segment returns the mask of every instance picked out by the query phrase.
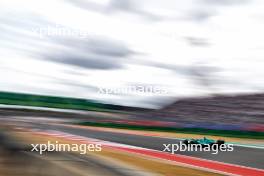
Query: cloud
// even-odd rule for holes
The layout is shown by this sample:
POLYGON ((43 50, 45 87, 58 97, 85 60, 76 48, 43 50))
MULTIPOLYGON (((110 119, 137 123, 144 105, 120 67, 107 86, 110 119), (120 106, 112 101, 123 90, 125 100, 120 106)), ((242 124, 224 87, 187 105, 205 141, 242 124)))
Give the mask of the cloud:
POLYGON ((52 41, 57 44, 68 48, 77 50, 82 51, 88 54, 101 55, 111 57, 127 57, 131 55, 136 53, 131 49, 123 42, 105 37, 91 37, 81 38, 75 37, 59 36, 55 36, 51 38, 52 41))
POLYGON ((135 1, 129 0, 110 0, 109 3, 105 4, 101 4, 92 2, 88 2, 84 0, 68 0, 69 2, 78 7, 88 10, 102 13, 106 15, 113 14, 117 14, 115 13, 122 12, 132 14, 138 16, 147 20, 155 21, 163 19, 163 17, 156 15, 145 10, 138 6, 138 3, 135 3, 135 1))
POLYGON ((191 10, 187 12, 186 17, 183 19, 188 20, 190 20, 198 22, 202 22, 206 21, 212 17, 218 15, 221 11, 221 7, 228 6, 242 5, 247 3, 251 1, 252 0, 202 0, 198 1, 195 1, 198 3, 193 5, 195 6, 191 9, 191 10))
POLYGON ((217 11, 216 10, 212 11, 201 9, 195 9, 193 10, 192 10, 187 13, 187 17, 185 19, 194 21, 198 22, 202 22, 205 21, 214 16, 217 15, 217 11))
POLYGON ((150 62, 149 66, 157 67, 158 68, 170 70, 179 75, 185 76, 188 77, 200 79, 206 78, 215 74, 221 71, 223 71, 218 67, 206 64, 200 63, 195 63, 191 65, 174 65, 159 63, 153 63, 155 62, 151 63, 150 62))
POLYGON ((201 0, 202 3, 209 5, 219 6, 223 6, 238 5, 243 4, 248 2, 251 0, 201 0))
POLYGON ((123 1, 117 0, 111 0, 109 3, 108 7, 108 11, 112 12, 116 12, 120 11, 129 13, 141 16, 142 17, 149 20, 159 20, 162 18, 158 16, 153 14, 153 13, 148 12, 140 8, 135 2, 136 1, 128 0, 121 0, 123 1))
POLYGON ((160 63, 156 63, 152 62, 154 63, 149 63, 149 67, 150 66, 163 69, 169 70, 174 72, 180 75, 187 76, 185 75, 189 75, 191 74, 190 72, 190 68, 189 66, 181 65, 176 65, 166 64, 160 63))
POLYGON ((45 59, 51 60, 56 62, 88 69, 100 69, 105 70, 114 69, 118 69, 123 67, 123 63, 126 62, 126 59, 136 53, 131 50, 130 48, 123 43, 118 41, 102 38, 93 38, 89 39, 87 38, 83 39, 73 38, 52 38, 59 46, 48 54, 43 53, 45 59))
POLYGON ((42 27, 50 25, 51 23, 45 19, 33 13, 24 13, 16 14, 16 15, 12 13, 5 13, 0 19, 1 21, 0 28, 2 32, 0 34, 1 39, 0 43, 3 47, 7 47, 15 49, 18 51, 22 51, 29 54, 35 50, 33 49, 40 48, 41 48, 42 44, 45 40, 44 38, 40 38, 34 31, 36 29, 42 28, 42 27))
POLYGON ((108 7, 110 10, 117 11, 119 10, 124 11, 135 11, 137 8, 134 3, 130 0, 121 0, 123 1, 115 0, 111 0, 109 3, 108 7))
POLYGON ((74 54, 75 53, 67 54, 66 54, 62 52, 57 55, 53 54, 45 57, 45 59, 47 59, 51 60, 55 62, 69 65, 87 69, 99 69, 103 70, 116 69, 122 68, 122 64, 120 60, 115 60, 112 58, 99 57, 99 56, 93 58, 86 55, 74 54))
POLYGON ((202 47, 206 47, 211 45, 208 40, 204 38, 194 37, 184 37, 184 38, 188 43, 189 45, 194 46, 202 47))
POLYGON ((132 54, 135 53, 130 49, 123 43, 117 41, 104 39, 99 39, 100 38, 96 39, 91 39, 88 43, 89 46, 88 47, 92 53, 98 54, 113 57, 127 57, 132 54))
POLYGON ((76 66, 87 69, 100 69, 104 70, 109 69, 118 69, 123 67, 122 63, 129 57, 135 53, 123 42, 112 39, 100 37, 90 37, 68 36, 63 34, 53 35, 47 35, 48 29, 53 29, 62 28, 71 31, 72 29, 66 26, 57 25, 50 21, 46 20, 40 16, 29 14, 21 13, 19 18, 8 13, 6 18, 3 18, 0 28, 5 32, 0 34, 2 41, 0 41, 0 46, 11 48, 16 50, 16 53, 25 54, 28 56, 32 56, 35 58, 40 58, 57 63, 61 63, 73 66, 76 66))
MULTIPOLYGON (((0 86, 6 90, 15 90, 20 91, 29 89, 36 92, 46 92, 57 95, 77 96, 87 97, 96 96, 94 86, 99 84, 107 88, 110 83, 116 86, 134 82, 153 84, 164 81, 173 89, 171 96, 200 94, 197 86, 221 87, 217 91, 237 92, 247 85, 239 85, 235 80, 241 81, 248 85, 258 85, 262 76, 261 50, 252 50, 263 41, 261 34, 262 25, 253 18, 255 14, 262 14, 261 4, 247 3, 254 0, 198 0, 180 1, 136 0, 68 0, 49 3, 24 3, 25 8, 21 9, 21 3, 10 3, 10 9, 4 6, 0 14, 1 22, 0 27, 1 65, 8 66, 14 69, 5 70, 1 69, 2 75, 1 81, 5 83, 0 86), (62 35, 38 35, 39 28, 56 27, 55 21, 73 33, 62 35), (209 64, 207 65, 194 66, 195 57, 209 64), (70 80, 60 80, 42 76, 37 73, 64 78, 70 80), (29 71, 30 74, 17 73, 15 70, 29 71), (129 27, 128 20, 132 17, 135 17, 129 27), (140 55, 132 49, 139 49, 142 54, 140 55), (257 43, 251 42, 254 38, 258 38, 257 43), (16 84, 23 85, 25 82, 29 85, 20 87, 16 84), (213 65, 220 67, 220 73, 213 65), (242 8, 236 8, 241 5, 248 5, 242 8), (160 34, 173 34, 168 37, 160 34), (60 15, 56 7, 60 7, 60 15), (114 36, 122 40, 118 42, 114 36), (84 28, 83 32, 78 27, 84 28), (237 39, 243 39, 242 43, 237 39), (149 78, 153 74, 153 80, 149 78), (236 69, 240 72, 231 71, 236 69), (64 71, 70 72, 65 75, 64 71), (154 23, 156 19, 159 23, 154 23)), ((126 102, 137 104, 137 99, 142 99, 142 104, 152 104, 152 96, 144 102, 145 96, 139 97, 132 95, 126 99, 120 96, 112 98, 106 96, 101 98, 121 103, 126 102)))
POLYGON ((99 88, 95 86, 90 85, 78 82, 79 81, 74 80, 58 79, 54 80, 54 83, 58 83, 64 86, 69 86, 69 87, 74 89, 83 90, 95 93, 99 91, 99 88))

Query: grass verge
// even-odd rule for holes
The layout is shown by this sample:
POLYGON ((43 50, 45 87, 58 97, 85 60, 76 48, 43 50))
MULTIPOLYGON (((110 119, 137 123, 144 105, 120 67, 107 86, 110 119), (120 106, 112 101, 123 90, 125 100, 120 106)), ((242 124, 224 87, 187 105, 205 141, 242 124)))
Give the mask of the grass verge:
POLYGON ((150 131, 163 132, 173 132, 191 134, 210 135, 216 136, 231 137, 241 138, 256 139, 264 139, 264 134, 263 132, 245 131, 223 130, 204 129, 200 128, 178 128, 166 127, 146 126, 135 125, 125 124, 108 123, 90 122, 81 122, 83 123, 78 123, 78 125, 90 126, 99 127, 103 127, 120 129, 139 130, 146 131, 146 130, 150 131))

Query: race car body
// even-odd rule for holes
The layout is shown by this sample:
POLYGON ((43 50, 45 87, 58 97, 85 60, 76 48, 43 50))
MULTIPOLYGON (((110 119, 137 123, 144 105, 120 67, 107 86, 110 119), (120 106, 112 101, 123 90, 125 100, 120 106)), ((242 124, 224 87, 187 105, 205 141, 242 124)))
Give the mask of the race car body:
POLYGON ((225 141, 223 140, 217 140, 209 139, 205 137, 204 138, 198 139, 186 139, 182 142, 187 145, 192 144, 199 144, 203 146, 207 146, 210 145, 210 146, 214 144, 219 144, 217 145, 225 144, 225 141))

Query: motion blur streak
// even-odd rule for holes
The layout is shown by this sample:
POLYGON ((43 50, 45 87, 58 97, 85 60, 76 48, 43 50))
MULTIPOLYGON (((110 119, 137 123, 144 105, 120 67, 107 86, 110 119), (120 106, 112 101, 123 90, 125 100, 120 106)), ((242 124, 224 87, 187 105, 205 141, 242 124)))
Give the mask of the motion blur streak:
POLYGON ((262 176, 264 168, 264 60, 264 22, 264 0, 96 0, 0 0, 0 176, 34 175, 49 176, 167 176, 218 176, 223 175, 262 176), (39 147, 57 140, 62 144, 73 144, 74 140, 78 145, 89 142, 104 146, 101 151, 81 154, 74 150, 42 152, 38 153, 39 147), (176 151, 173 155, 164 149, 164 144, 177 144, 181 142, 187 145, 198 144, 203 148, 207 145, 211 149, 223 146, 234 145, 234 150, 214 153, 202 150, 194 151, 176 151), (35 146, 33 152, 31 143, 35 146))

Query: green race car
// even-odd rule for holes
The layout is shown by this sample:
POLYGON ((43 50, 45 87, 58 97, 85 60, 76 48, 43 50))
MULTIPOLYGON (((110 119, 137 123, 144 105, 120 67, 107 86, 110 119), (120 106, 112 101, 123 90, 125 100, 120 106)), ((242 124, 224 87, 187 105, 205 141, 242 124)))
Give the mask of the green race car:
POLYGON ((204 138, 198 139, 186 139, 182 142, 187 145, 194 144, 201 144, 202 146, 202 147, 210 145, 211 147, 214 143, 215 144, 221 145, 226 143, 225 142, 224 140, 217 140, 209 139, 205 137, 204 138))

